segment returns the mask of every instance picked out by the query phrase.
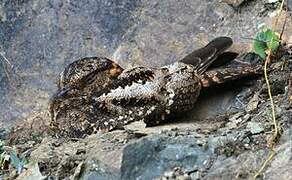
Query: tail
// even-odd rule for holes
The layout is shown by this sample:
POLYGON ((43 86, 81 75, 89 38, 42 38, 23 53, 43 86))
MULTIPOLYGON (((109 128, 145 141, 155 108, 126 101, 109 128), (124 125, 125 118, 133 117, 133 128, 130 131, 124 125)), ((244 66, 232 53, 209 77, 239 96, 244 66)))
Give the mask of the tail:
POLYGON ((179 61, 188 64, 192 64, 197 70, 198 74, 201 74, 205 72, 206 70, 216 58, 231 46, 233 42, 231 38, 227 37, 220 37, 216 38, 210 42, 204 47, 196 50, 194 51, 190 54, 185 57, 181 60, 179 61))
POLYGON ((249 66, 234 68, 227 68, 214 70, 208 71, 201 75, 201 83, 203 87, 207 87, 212 86, 217 84, 221 84, 226 82, 250 76, 262 74, 263 72, 263 66, 261 65, 257 65, 255 66, 249 66))

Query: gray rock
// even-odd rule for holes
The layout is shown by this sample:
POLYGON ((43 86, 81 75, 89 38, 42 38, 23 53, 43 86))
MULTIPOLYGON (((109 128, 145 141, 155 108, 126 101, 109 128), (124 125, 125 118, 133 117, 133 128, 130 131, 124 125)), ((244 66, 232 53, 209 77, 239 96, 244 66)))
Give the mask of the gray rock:
POLYGON ((0 22, 5 22, 7 19, 6 14, 3 9, 3 7, 0 3, 0 22))
POLYGON ((274 3, 278 2, 278 0, 267 0, 267 3, 274 3))
POLYGON ((292 138, 291 140, 292 134, 292 128, 291 128, 286 131, 285 132, 282 137, 280 143, 276 148, 276 155, 270 165, 265 172, 264 177, 264 179, 270 180, 287 179, 291 178, 292 176, 292 161, 291 144, 292 138))
MULTIPOLYGON (((133 134, 129 134, 123 131, 115 131, 108 133, 90 136, 75 142, 68 142, 61 139, 45 138, 40 145, 35 147, 30 155, 30 163, 37 163, 40 165, 41 173, 44 175, 50 176, 53 178, 61 178, 69 177, 77 179, 81 178, 86 179, 115 179, 119 178, 119 174, 122 158, 122 150, 125 145, 122 141, 130 142, 136 138, 133 134)), ((29 173, 21 177, 29 177, 29 173)))
POLYGON ((17 180, 29 180, 33 179, 42 180, 46 179, 47 177, 42 175, 40 172, 39 167, 37 163, 36 163, 31 166, 26 168, 29 169, 23 172, 25 173, 22 173, 19 177, 18 175, 17 180))
POLYGON ((259 100, 259 95, 258 94, 254 94, 253 98, 250 100, 246 108, 246 111, 249 112, 254 110, 257 109, 259 102, 260 98, 259 100))
POLYGON ((238 7, 246 0, 222 0, 222 2, 224 2, 228 4, 233 6, 234 7, 238 7))
POLYGON ((196 138, 191 136, 177 137, 169 137, 165 135, 161 134, 146 137, 142 139, 137 142, 130 144, 126 146, 123 152, 123 157, 121 169, 121 175, 122 179, 151 179, 156 178, 162 175, 165 171, 169 171, 176 167, 181 167, 186 170, 190 171, 194 169, 194 167, 203 167, 206 162, 213 156, 212 152, 196 144, 196 138))
POLYGON ((288 8, 291 12, 292 10, 292 0, 288 0, 288 8))
POLYGON ((252 134, 256 134, 260 133, 264 131, 264 129, 261 124, 262 123, 254 122, 248 122, 247 127, 252 134))
POLYGON ((265 150, 261 150, 259 151, 253 152, 251 151, 243 153, 236 157, 232 156, 232 157, 227 158, 223 156, 219 156, 216 160, 213 165, 208 172, 208 173, 204 179, 212 180, 213 179, 236 179, 240 178, 245 179, 249 179, 255 174, 253 174, 258 168, 261 164, 261 163, 267 155, 269 151, 265 150))
POLYGON ((80 175, 75 177, 78 179, 80 178, 86 180, 114 180, 119 179, 119 175, 117 170, 115 170, 110 167, 105 165, 101 162, 97 160, 91 159, 85 163, 82 171, 80 175))

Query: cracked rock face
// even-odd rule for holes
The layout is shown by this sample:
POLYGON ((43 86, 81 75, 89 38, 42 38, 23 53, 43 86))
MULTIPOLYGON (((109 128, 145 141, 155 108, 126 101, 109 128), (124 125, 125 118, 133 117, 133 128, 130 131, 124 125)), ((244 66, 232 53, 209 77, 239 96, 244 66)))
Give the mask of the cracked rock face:
POLYGON ((211 151, 202 147, 196 143, 196 139, 192 136, 184 137, 173 137, 165 135, 154 136, 150 136, 142 139, 139 142, 133 143, 125 147, 123 155, 123 159, 121 169, 121 179, 150 179, 157 178, 163 174, 163 173, 176 167, 184 167, 186 171, 191 171, 197 168, 204 168, 204 163, 211 160, 213 155, 211 151))

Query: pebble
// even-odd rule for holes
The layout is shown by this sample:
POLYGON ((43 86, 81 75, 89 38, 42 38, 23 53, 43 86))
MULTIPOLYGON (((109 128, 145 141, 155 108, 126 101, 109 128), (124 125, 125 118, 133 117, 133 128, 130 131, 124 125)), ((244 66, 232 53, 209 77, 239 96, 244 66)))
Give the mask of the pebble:
POLYGON ((234 7, 238 7, 246 0, 223 0, 220 2, 224 2, 234 7))
POLYGON ((269 4, 278 2, 278 0, 267 0, 267 4, 268 2, 269 4))
POLYGON ((248 122, 247 127, 252 134, 256 134, 260 133, 264 131, 264 128, 263 128, 261 123, 255 122, 248 122))

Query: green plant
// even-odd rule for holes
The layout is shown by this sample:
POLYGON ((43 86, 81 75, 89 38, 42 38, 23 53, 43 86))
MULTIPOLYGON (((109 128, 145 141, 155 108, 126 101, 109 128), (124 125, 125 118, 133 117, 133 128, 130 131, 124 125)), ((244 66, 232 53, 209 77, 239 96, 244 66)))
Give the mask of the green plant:
POLYGON ((7 163, 11 163, 12 166, 16 169, 18 174, 20 174, 25 166, 27 163, 28 165, 28 161, 23 154, 19 155, 17 154, 15 150, 11 150, 9 151, 5 149, 13 149, 9 147, 6 148, 4 142, 0 140, 0 166, 1 170, 5 169, 7 163))
MULTIPOLYGON (((280 40, 284 32, 286 22, 287 18, 287 13, 282 27, 282 33, 278 36, 275 32, 275 27, 277 27, 284 5, 285 0, 282 0, 279 10, 279 12, 275 20, 274 20, 272 29, 265 28, 255 36, 257 37, 253 43, 253 50, 258 54, 265 60, 264 67, 264 75, 268 90, 269 99, 270 99, 271 108, 273 124, 274 128, 273 129, 273 134, 268 140, 267 144, 270 150, 267 159, 264 160, 261 166, 256 172, 253 177, 253 179, 257 179, 257 177, 261 174, 268 164, 274 157, 276 154, 276 145, 281 136, 282 132, 282 128, 280 127, 278 122, 276 118, 275 107, 270 85, 267 70, 268 64, 270 61, 272 56, 278 48, 280 43, 280 40), (257 43, 260 42, 261 38, 264 41, 261 43, 257 43)), ((288 6, 288 1, 287 4, 288 6)))
POLYGON ((20 174, 25 166, 27 163, 28 165, 28 161, 22 153, 19 157, 16 152, 16 151, 13 150, 10 154, 10 157, 11 163, 15 169, 16 169, 18 174, 20 174))
POLYGON ((269 51, 274 54, 277 50, 279 46, 279 38, 277 34, 271 29, 266 27, 263 27, 256 35, 253 41, 252 46, 253 51, 263 59, 266 59, 267 53, 265 52, 269 51))

